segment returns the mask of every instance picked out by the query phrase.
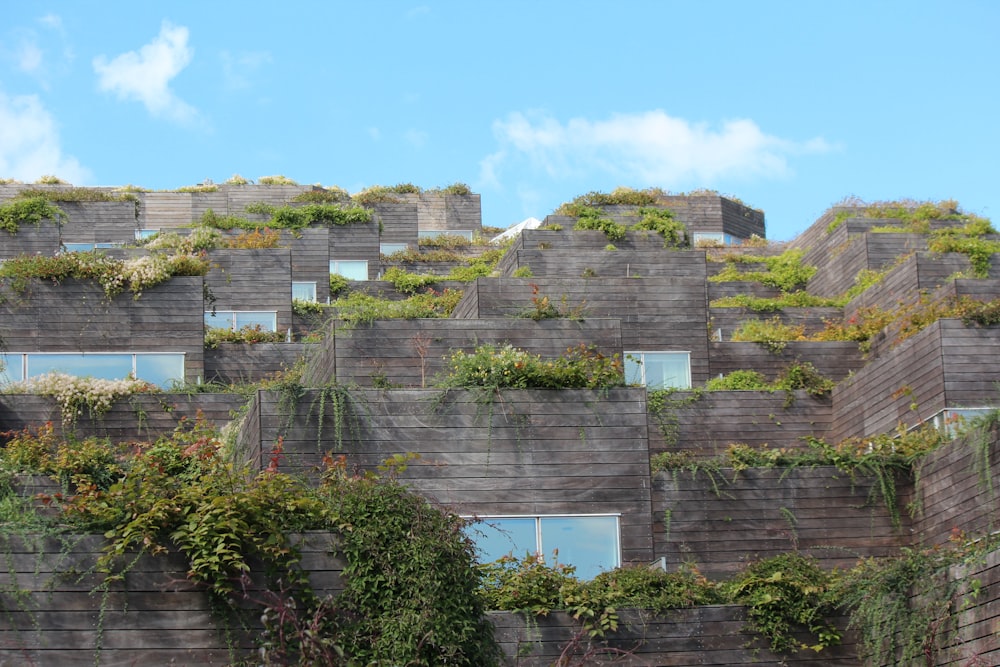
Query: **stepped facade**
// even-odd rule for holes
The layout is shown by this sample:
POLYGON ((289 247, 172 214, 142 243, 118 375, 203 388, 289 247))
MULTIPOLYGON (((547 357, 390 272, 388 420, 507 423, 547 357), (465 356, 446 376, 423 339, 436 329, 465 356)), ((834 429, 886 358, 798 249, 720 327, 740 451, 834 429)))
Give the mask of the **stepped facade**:
MULTIPOLYGON (((335 203, 356 217, 281 227, 279 211, 320 209, 335 199, 312 187, 291 185, 219 185, 177 193, 2 185, 0 206, 28 198, 47 200, 62 212, 0 231, 0 337, 7 389, 48 371, 144 380, 162 389, 118 400, 105 411, 70 415, 55 397, 7 390, 0 395, 0 431, 10 434, 48 423, 68 437, 127 442, 170 434, 181 420, 198 418, 232 430, 240 459, 263 471, 280 456, 280 469, 315 483, 331 457, 372 472, 392 456, 408 457, 399 479, 419 495, 483 526, 483 549, 554 551, 585 575, 640 562, 674 570, 690 562, 708 579, 725 579, 754 561, 795 550, 828 569, 954 542, 956 533, 989 541, 997 513, 997 430, 967 434, 957 427, 1000 407, 1000 337, 990 309, 1000 296, 1000 266, 939 239, 972 238, 990 250, 991 232, 972 234, 968 217, 939 215, 924 227, 899 218, 873 217, 865 206, 834 208, 788 244, 766 244, 763 213, 718 195, 670 196, 655 203, 682 223, 687 240, 672 248, 658 232, 632 230, 648 206, 598 206, 603 219, 624 228, 621 234, 573 229, 579 217, 553 213, 541 228, 523 231, 488 270, 472 277, 461 272, 492 253, 475 193, 393 192, 376 201, 335 203), (472 355, 487 346, 555 359, 571 350, 622 362, 627 383, 613 388, 513 388, 494 393, 440 385, 457 353, 472 355), (9 271, 27 255, 44 258, 94 250, 122 262, 152 255, 145 238, 192 237, 207 224, 222 241, 196 255, 208 266, 137 290, 116 291, 92 277, 22 278, 9 271), (959 436, 919 459, 918 474, 900 473, 888 495, 883 479, 823 462, 784 468, 724 459, 737 448, 793 457, 823 443, 867 443, 931 426, 959 436), (385 314, 415 293, 454 298, 436 317, 385 314), (359 314, 350 294, 367 295, 386 308, 359 314), (534 542, 504 546, 503 538, 526 527, 534 542), (299 391, 291 403, 281 379, 295 370, 299 391), (755 371, 757 384, 739 388, 725 379, 755 371), (209 329, 233 334, 206 343, 209 329), (272 241, 247 240, 248 229, 272 241)), ((0 625, 0 664, 132 663, 227 664, 253 647, 221 638, 205 593, 188 580, 178 554, 141 558, 105 608, 94 598, 101 579, 94 571, 72 582, 58 575, 101 551, 100 536, 84 536, 72 547, 9 535, 7 583, 0 587, 6 621, 0 625)), ((706 605, 663 615, 628 610, 606 644, 633 664, 865 664, 854 630, 823 652, 771 653, 742 624, 746 611, 737 605, 706 605)), ((979 595, 962 597, 955 630, 927 664, 1000 664, 998 552, 992 551, 951 578, 976 583, 979 595)), ((578 628, 564 613, 535 619, 493 612, 491 619, 508 664, 557 664, 578 628)), ((302 537, 315 589, 337 593, 341 566, 329 535, 302 537)), ((20 476, 12 484, 21 495, 52 491, 44 478, 20 476)), ((579 665, 613 660, 582 651, 579 665)))

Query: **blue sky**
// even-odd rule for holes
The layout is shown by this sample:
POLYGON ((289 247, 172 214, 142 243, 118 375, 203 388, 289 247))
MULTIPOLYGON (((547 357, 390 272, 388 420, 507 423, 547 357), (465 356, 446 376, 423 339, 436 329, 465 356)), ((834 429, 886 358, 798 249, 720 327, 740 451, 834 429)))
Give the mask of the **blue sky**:
POLYGON ((428 189, 462 181, 482 195, 483 223, 503 228, 530 216, 541 218, 575 195, 625 186, 682 192, 709 187, 765 210, 769 239, 786 240, 804 229, 832 204, 850 195, 866 199, 957 199, 966 211, 1000 219, 998 101, 1000 3, 991 0, 823 2, 691 2, 487 1, 341 2, 8 2, 0 28, 0 176, 29 182, 50 173, 79 185, 134 185, 168 190, 238 173, 249 179, 280 173, 301 183, 335 184, 354 193, 368 186, 409 182, 428 189))

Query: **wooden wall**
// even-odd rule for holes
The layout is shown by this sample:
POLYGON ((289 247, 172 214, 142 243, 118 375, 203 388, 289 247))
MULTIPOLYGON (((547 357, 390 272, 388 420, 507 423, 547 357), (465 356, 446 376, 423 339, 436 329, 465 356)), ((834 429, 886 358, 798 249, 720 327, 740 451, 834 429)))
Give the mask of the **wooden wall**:
MULTIPOLYGON (((823 665, 827 667, 860 667, 853 638, 848 632, 842 645, 816 653, 810 651, 777 656, 765 648, 743 629, 746 611, 743 607, 730 605, 713 605, 672 611, 661 616, 639 610, 619 609, 620 624, 618 631, 610 634, 607 642, 582 640, 568 656, 565 664, 576 665, 619 664, 650 667, 668 667, 684 665, 739 665, 750 664, 768 667, 807 665, 823 665), (603 651, 609 648, 618 652, 603 651)), ((493 612, 489 616, 509 667, 547 667, 558 664, 563 651, 579 630, 580 624, 563 611, 540 616, 493 612)), ((844 619, 830 619, 839 627, 845 627, 844 619)))
POLYGON ((644 389, 533 391, 505 391, 499 396, 485 396, 473 391, 411 390, 352 390, 349 415, 337 420, 332 399, 323 400, 318 391, 309 390, 299 399, 295 413, 282 415, 280 394, 260 391, 256 398, 260 432, 240 444, 264 465, 274 441, 283 436, 283 471, 314 476, 324 453, 346 454, 348 465, 371 470, 390 456, 412 452, 420 456, 410 463, 400 479, 415 491, 461 515, 514 515, 621 513, 622 557, 625 562, 652 561, 652 531, 650 522, 649 459, 644 389), (344 441, 336 441, 338 427, 344 441))
POLYGON ((549 277, 480 279, 470 285, 453 316, 466 318, 509 317, 528 312, 536 308, 532 300, 547 297, 553 306, 568 312, 578 312, 587 318, 618 318, 621 322, 622 351, 690 351, 692 383, 701 383, 710 377, 708 354, 707 314, 703 265, 698 258, 694 261, 693 275, 679 275, 656 278, 612 278, 589 280, 549 277))
POLYGON ((210 252, 210 271, 205 277, 205 285, 215 299, 213 304, 205 303, 205 310, 232 311, 276 311, 277 331, 283 331, 292 326, 291 299, 291 268, 290 251, 286 248, 267 249, 217 249, 210 252))
POLYGON ((254 344, 224 343, 213 349, 205 349, 205 382, 218 382, 224 384, 256 383, 266 378, 271 378, 292 368, 305 354, 309 344, 293 342, 283 343, 262 343, 254 344))
POLYGON ((139 394, 117 401, 106 414, 96 417, 85 413, 71 423, 62 422, 59 405, 53 398, 34 395, 0 394, 0 432, 20 430, 52 422, 57 431, 65 437, 87 438, 92 436, 110 439, 115 442, 152 440, 172 434, 180 420, 192 421, 199 415, 218 428, 226 426, 247 402, 242 395, 225 393, 181 394, 166 393, 139 394))
POLYGON ((909 518, 901 500, 895 510, 903 522, 895 527, 891 514, 878 497, 872 498, 876 479, 848 475, 831 466, 789 469, 777 468, 722 469, 712 473, 681 471, 657 473, 653 479, 654 548, 656 557, 665 556, 670 570, 687 561, 695 563, 700 571, 711 578, 726 578, 741 569, 748 561, 771 557, 795 550, 816 557, 824 568, 851 568, 859 557, 891 555, 911 542, 909 518))
POLYGON ((830 436, 837 441, 848 437, 888 432, 900 425, 913 426, 947 408, 996 405, 1000 395, 993 379, 1000 375, 998 355, 999 340, 995 328, 965 327, 961 321, 944 319, 937 321, 876 359, 839 384, 833 391, 834 415, 830 436))
POLYGON ((456 349, 470 352, 481 344, 511 345, 545 357, 555 357, 582 343, 595 346, 605 356, 620 355, 622 350, 622 331, 618 320, 592 319, 581 321, 562 319, 540 320, 507 318, 466 320, 446 319, 378 320, 368 324, 340 330, 333 336, 328 336, 319 346, 331 349, 318 352, 305 379, 307 386, 322 386, 335 379, 340 383, 370 387, 377 380, 401 387, 433 387, 438 375, 447 371, 449 354, 456 349))
POLYGON ((8 278, 0 282, 0 340, 4 341, 7 352, 71 352, 94 351, 125 352, 184 352, 186 379, 193 382, 204 374, 204 323, 202 276, 173 278, 147 290, 136 300, 129 291, 109 300, 100 286, 92 282, 69 279, 61 284, 32 280, 23 294, 13 291, 8 278))
POLYGON ((690 392, 672 392, 664 409, 650 407, 648 421, 649 446, 652 453, 667 451, 688 451, 700 458, 709 458, 724 453, 730 444, 739 443, 760 447, 799 449, 805 447, 805 437, 823 437, 827 434, 832 416, 832 405, 829 397, 814 397, 801 390, 792 393, 761 391, 716 391, 697 394, 690 392))
POLYGON ((709 377, 717 377, 739 369, 752 369, 762 373, 770 380, 774 379, 793 362, 810 362, 825 377, 838 382, 863 367, 866 362, 856 343, 849 341, 788 341, 780 351, 771 351, 762 344, 753 342, 729 342, 709 342, 709 377))

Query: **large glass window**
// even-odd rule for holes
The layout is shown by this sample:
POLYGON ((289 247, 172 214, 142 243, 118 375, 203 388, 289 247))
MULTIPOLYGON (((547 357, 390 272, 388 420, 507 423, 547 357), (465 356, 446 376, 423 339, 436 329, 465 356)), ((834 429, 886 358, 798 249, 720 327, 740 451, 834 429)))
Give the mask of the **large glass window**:
POLYGON ((204 315, 205 325, 212 328, 226 328, 238 331, 244 328, 254 328, 258 327, 263 331, 275 332, 277 328, 275 311, 228 311, 218 310, 213 312, 207 310, 204 315))
POLYGON ((0 353, 0 385, 12 382, 23 380, 23 372, 24 355, 15 353, 0 353))
POLYGON ((468 534, 475 541, 480 562, 490 562, 508 555, 520 558, 528 554, 542 555, 550 565, 556 562, 574 566, 578 577, 589 580, 600 573, 620 566, 620 539, 618 515, 554 515, 550 516, 527 516, 481 517, 467 528, 468 534))
POLYGON ((625 378, 627 384, 643 386, 654 389, 673 388, 679 388, 683 389, 691 387, 690 366, 690 352, 664 352, 626 351, 625 356, 625 378))
POLYGON ((292 298, 303 301, 316 302, 317 298, 316 293, 317 293, 316 282, 294 281, 292 283, 292 298))
POLYGON ((133 377, 165 388, 176 382, 184 382, 184 353, 129 353, 87 352, 82 353, 8 353, 0 355, 0 363, 4 364, 0 372, 0 382, 18 382, 28 378, 52 372, 58 372, 76 376, 113 380, 133 377))
POLYGON ((405 252, 408 248, 408 244, 404 243, 380 243, 379 250, 381 255, 385 256, 389 256, 398 252, 405 252))
POLYGON ((350 280, 355 280, 359 281, 368 280, 368 260, 330 260, 330 273, 340 275, 350 280))

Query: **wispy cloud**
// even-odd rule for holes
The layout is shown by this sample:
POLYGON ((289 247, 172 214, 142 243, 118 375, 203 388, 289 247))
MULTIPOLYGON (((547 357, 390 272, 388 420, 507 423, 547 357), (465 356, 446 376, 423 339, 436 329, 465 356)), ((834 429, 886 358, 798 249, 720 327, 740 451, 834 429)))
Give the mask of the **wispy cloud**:
POLYGON ((191 124, 199 118, 197 110, 177 96, 170 87, 171 81, 191 63, 195 51, 188 44, 189 33, 187 28, 164 21, 158 36, 138 50, 120 54, 109 61, 103 54, 93 59, 93 67, 99 78, 98 83, 100 90, 116 93, 120 99, 135 100, 143 103, 151 115, 182 124, 191 124))
POLYGON ((791 171, 788 158, 799 154, 828 152, 832 147, 821 138, 798 142, 767 134, 750 119, 728 120, 715 127, 670 116, 661 110, 630 114, 616 114, 602 121, 576 117, 564 123, 546 114, 516 112, 494 122, 493 130, 500 149, 480 161, 481 182, 497 184, 502 180, 501 173, 513 163, 527 161, 531 167, 558 181, 591 175, 616 176, 624 184, 642 186, 655 185, 668 188, 689 184, 710 185, 722 179, 769 179, 786 177, 791 171))
POLYGON ((266 51, 259 51, 232 53, 228 51, 222 51, 220 55, 222 63, 225 87, 230 90, 242 90, 251 88, 254 74, 262 67, 272 62, 272 55, 266 51))
POLYGON ((43 61, 43 53, 41 49, 35 41, 33 37, 24 37, 16 49, 15 56, 17 68, 21 71, 28 74, 36 74, 41 70, 43 61))
POLYGON ((44 175, 55 175, 74 184, 86 184, 91 178, 90 172, 80 164, 76 158, 63 154, 55 121, 36 95, 25 95, 9 97, 0 91, 0 176, 31 182, 44 175))
POLYGON ((406 14, 407 19, 413 20, 419 17, 431 13, 431 8, 426 5, 420 5, 415 7, 414 7, 407 11, 406 14))

